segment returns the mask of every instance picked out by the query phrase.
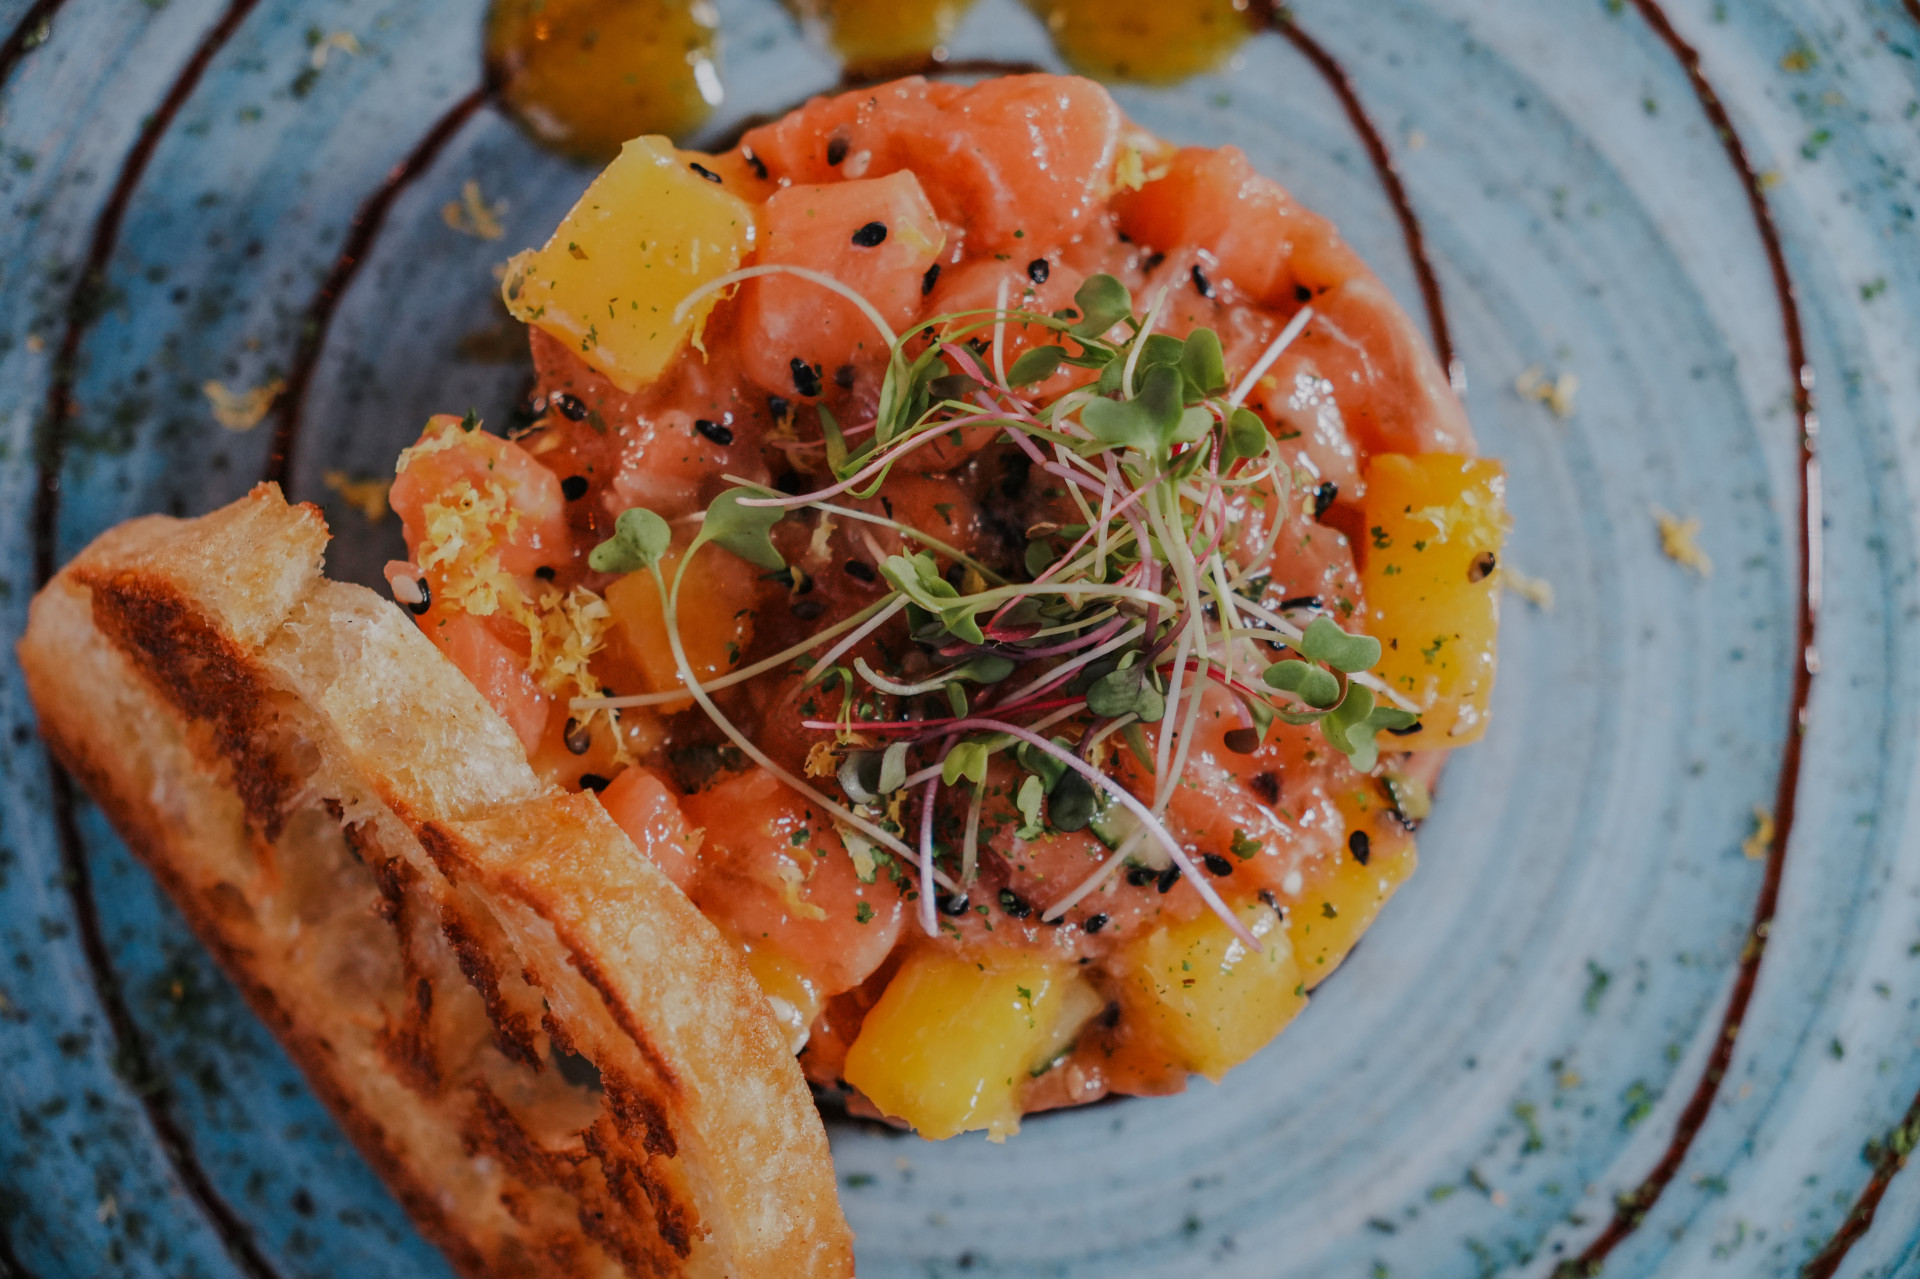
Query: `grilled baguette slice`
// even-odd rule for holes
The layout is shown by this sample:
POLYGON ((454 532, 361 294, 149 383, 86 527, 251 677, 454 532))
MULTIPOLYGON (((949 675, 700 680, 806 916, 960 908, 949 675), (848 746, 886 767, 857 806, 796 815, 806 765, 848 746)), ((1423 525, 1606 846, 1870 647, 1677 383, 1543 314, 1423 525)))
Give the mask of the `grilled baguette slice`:
POLYGON ((567 795, 539 783, 511 729, 391 601, 320 575, 328 529, 318 511, 267 486, 201 519, 138 518, 101 536, 37 596, 19 654, 46 741, 151 869, 420 1225, 466 1276, 715 1276, 796 1278, 852 1275, 851 1236, 838 1205, 825 1133, 785 1040, 742 959, 588 795, 567 795))

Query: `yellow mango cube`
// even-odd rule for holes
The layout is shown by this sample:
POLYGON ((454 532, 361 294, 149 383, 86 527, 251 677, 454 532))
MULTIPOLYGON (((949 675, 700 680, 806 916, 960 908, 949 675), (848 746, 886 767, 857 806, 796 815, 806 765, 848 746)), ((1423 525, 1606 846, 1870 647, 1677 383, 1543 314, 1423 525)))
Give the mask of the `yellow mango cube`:
POLYGON ((1325 861, 1305 867, 1302 893, 1287 902, 1287 932, 1307 990, 1311 990, 1333 972, 1377 916, 1384 903, 1415 868, 1417 855, 1414 836, 1389 815, 1388 801, 1370 781, 1335 796, 1346 824, 1341 842, 1325 861), (1355 840, 1356 833, 1365 837, 1364 845, 1355 840), (1355 847, 1364 848, 1364 863, 1355 847))
MULTIPOLYGON (((689 580, 681 589, 676 612, 677 628, 690 669, 702 683, 731 671, 752 640, 756 577, 729 570, 702 574, 698 563, 689 569, 689 580)), ((646 682, 646 692, 661 693, 683 687, 668 638, 661 595, 651 572, 641 571, 627 574, 610 584, 604 595, 614 622, 616 643, 621 654, 646 682)), ((682 552, 674 550, 661 558, 660 571, 670 586, 682 552)), ((660 705, 660 713, 673 713, 693 704, 691 696, 660 705)), ((730 554, 711 545, 700 552, 704 557, 730 554)))
POLYGON ((768 999, 776 1020, 786 1035, 792 1051, 798 1053, 808 1040, 811 1026, 825 1002, 816 986, 790 957, 764 940, 755 945, 735 936, 735 942, 745 957, 749 969, 768 999))
POLYGON ((1072 966, 1042 955, 1018 951, 963 953, 928 947, 909 956, 866 1018, 845 1062, 844 1077, 886 1114, 909 1123, 926 1138, 940 1139, 984 1127, 993 1141, 1018 1130, 1021 1092, 1032 1072, 1057 1054, 1088 1014, 1102 1006, 1072 966))
POLYGON ((1162 1048, 1186 1068, 1216 1081, 1273 1039, 1308 1002, 1291 942, 1273 910, 1262 902, 1248 902, 1235 911, 1263 948, 1254 952, 1213 913, 1150 932, 1129 946, 1121 960, 1123 1016, 1135 1018, 1162 1048))
POLYGON ((689 167, 698 157, 676 152, 664 137, 642 137, 626 143, 619 156, 595 179, 543 248, 515 256, 503 283, 503 297, 512 314, 561 340, 622 390, 630 392, 659 375, 704 320, 718 297, 709 294, 676 323, 675 309, 700 286, 736 269, 755 244, 756 226, 753 205, 689 167))
POLYGON ((1365 630, 1384 645, 1376 673, 1420 709, 1422 727, 1418 733, 1391 739, 1395 749, 1438 749, 1465 744, 1482 736, 1495 677, 1500 588, 1498 562, 1509 523, 1504 504, 1504 471, 1498 462, 1452 455, 1378 454, 1367 463, 1361 574, 1366 601, 1365 630))

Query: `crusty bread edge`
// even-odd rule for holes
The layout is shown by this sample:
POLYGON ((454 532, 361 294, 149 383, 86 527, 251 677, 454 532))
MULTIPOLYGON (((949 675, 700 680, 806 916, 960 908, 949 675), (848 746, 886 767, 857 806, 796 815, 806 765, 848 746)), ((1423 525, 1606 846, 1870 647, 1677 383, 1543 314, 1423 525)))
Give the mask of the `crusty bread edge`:
MULTIPOLYGON (((128 655, 129 636, 114 645, 88 616, 86 581, 116 571, 166 574, 149 553, 156 534, 179 529, 178 522, 151 518, 110 530, 36 598, 27 636, 20 643, 21 662, 52 753, 101 803, 111 822, 161 882, 254 1008, 294 1056, 359 1146, 427 1233, 463 1273, 479 1278, 500 1273, 441 1207, 438 1198, 390 1147, 380 1123, 363 1112, 329 1054, 287 1011, 250 962, 244 939, 204 906, 176 868, 205 849, 185 846, 182 831, 159 810, 154 777, 141 778, 143 754, 176 784, 199 790, 188 802, 209 809, 241 797, 258 823, 267 817, 274 787, 232 777, 226 791, 184 745, 195 725, 172 704, 194 693, 173 687, 163 699, 128 655), (72 691, 73 645, 91 643, 105 668, 93 674, 122 698, 139 699, 147 716, 170 720, 177 743, 169 758, 140 749, 103 722, 98 708, 72 691)), ((236 601, 212 600, 212 610, 265 593, 284 615, 318 579, 319 552, 327 533, 314 508, 286 508, 277 494, 257 491, 245 502, 268 500, 294 515, 295 544, 277 574, 237 573, 236 601)), ((851 1240, 834 1195, 829 1161, 824 1188, 814 1186, 796 1205, 818 1225, 806 1262, 788 1253, 745 1266, 741 1274, 851 1274, 851 1240)), ((729 1015, 767 1019, 768 1041, 780 1040, 762 1005, 742 995, 753 979, 729 949, 720 957, 720 989, 729 1015)), ((226 619, 201 617, 224 643, 201 643, 192 661, 244 687, 244 672, 217 669, 250 647, 221 627, 226 619)), ((821 1148, 825 1141, 792 1061, 784 1060, 821 1148)), ((653 869, 610 822, 602 822, 634 862, 653 869)), ((219 737, 222 709, 197 706, 219 737)), ((610 1009, 625 1014, 619 992, 601 989, 610 1009)), ((397 804, 394 811, 422 834, 430 821, 412 818, 397 804)), ((664 875, 645 887, 678 894, 664 875)), ((237 860, 245 856, 243 833, 227 855, 237 860)), ((706 924, 689 902, 677 902, 697 923, 706 924)), ((585 952, 567 939, 577 959, 585 952)), ((272 632, 255 626, 260 639, 272 632)))

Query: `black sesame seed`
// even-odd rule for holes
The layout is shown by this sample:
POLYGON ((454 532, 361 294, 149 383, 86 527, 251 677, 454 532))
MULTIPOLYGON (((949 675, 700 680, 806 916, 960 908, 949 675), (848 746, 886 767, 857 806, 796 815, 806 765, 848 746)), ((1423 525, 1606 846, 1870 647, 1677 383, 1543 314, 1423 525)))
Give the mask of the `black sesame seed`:
POLYGON ((848 138, 842 135, 837 135, 829 141, 826 155, 826 159, 829 166, 838 166, 846 157, 850 148, 850 142, 848 138))
POLYGON ((1204 854, 1202 860, 1207 870, 1216 877, 1227 877, 1233 873, 1233 865, 1227 858, 1217 853, 1208 852, 1204 854))
POLYGON ((1285 915, 1285 908, 1281 906, 1271 889, 1261 888, 1258 894, 1260 900, 1273 910, 1284 923, 1285 915))
POLYGON ((538 567, 534 570, 534 574, 539 580, 551 582, 556 578, 556 569, 552 566, 547 566, 543 565, 538 567))
POLYGON ((1135 887, 1142 887, 1154 881, 1157 874, 1150 869, 1143 867, 1132 867, 1127 872, 1126 877, 1129 884, 1135 887))
POLYGON ((734 435, 731 429, 717 422, 707 419, 696 419, 694 425, 698 433, 717 445, 724 446, 732 444, 734 435))
POLYGON ((588 773, 581 776, 580 784, 583 789, 592 791, 597 793, 605 790, 610 784, 610 779, 600 775, 588 773))
POLYGON ((1296 284, 1294 292, 1297 301, 1304 303, 1310 301, 1313 295, 1312 290, 1304 284, 1296 284))
POLYGON ((799 620, 810 621, 819 618, 825 611, 825 602, 817 599, 800 599, 792 602, 790 609, 793 616, 799 620))
POLYGON ((743 148, 742 153, 744 158, 759 179, 765 180, 770 176, 766 164, 750 150, 743 148))
POLYGON ((855 230, 851 237, 852 243, 859 247, 876 247, 886 240, 889 231, 883 222, 872 221, 855 230))
POLYGON ((1230 752, 1243 755, 1251 755, 1259 750, 1261 743, 1259 730, 1249 727, 1230 730, 1223 735, 1223 743, 1230 752))
POLYGON ((1272 771, 1264 771, 1249 778, 1249 787, 1270 807, 1279 803, 1281 791, 1279 775, 1272 771))
POLYGON ((563 416, 572 421, 583 421, 590 413, 584 402, 570 394, 562 393, 555 398, 554 403, 563 416))
POLYGON ((1284 611, 1296 609, 1317 608, 1323 607, 1323 599, 1318 595, 1302 595, 1304 596, 1289 597, 1281 602, 1280 609, 1284 611))
POLYGON ((844 568, 847 574, 862 582, 871 583, 877 579, 876 572, 872 566, 861 560, 849 560, 845 562, 844 568))
POLYGON ((1109 916, 1103 912, 1089 917, 1084 923, 1083 928, 1088 935, 1099 933, 1109 923, 1109 916))
POLYGON ((564 727, 563 740, 567 750, 576 755, 584 755, 591 747, 593 741, 590 726, 580 724, 577 720, 569 718, 564 727))
POLYGON ((1390 734, 1398 736, 1409 736, 1423 732, 1423 724, 1417 720, 1413 723, 1400 728, 1391 728, 1387 730, 1390 734))
POLYGON ((775 395, 770 395, 767 400, 768 413, 777 421, 783 419, 787 416, 791 409, 790 401, 784 397, 775 395))
POLYGON ((1355 830, 1348 837, 1348 848, 1355 861, 1365 867, 1369 862, 1371 851, 1371 840, 1365 831, 1355 830))
POLYGON ((1200 265, 1196 263, 1191 270, 1191 280, 1196 291, 1204 298, 1210 299, 1214 297, 1214 286, 1200 265))
POLYGON ((1156 881, 1156 890, 1162 895, 1166 894, 1181 879, 1181 871, 1178 865, 1170 865, 1160 873, 1156 881))
POLYGON ((923 297, 930 294, 938 281, 941 271, 941 264, 937 262, 928 267, 922 278, 921 285, 921 290, 923 297))
POLYGON ((690 162, 689 167, 693 172, 706 179, 717 184, 722 183, 723 179, 716 173, 697 162, 690 162))
POLYGON ((804 397, 818 397, 823 389, 821 365, 809 364, 798 356, 790 358, 790 369, 797 392, 804 397))
POLYGON ((564 478, 561 482, 561 487, 564 498, 569 501, 576 501, 585 496, 589 489, 589 482, 585 476, 575 475, 564 478))
POLYGON ((1036 285, 1041 285, 1046 283, 1050 275, 1050 264, 1046 258, 1036 258, 1027 265, 1026 272, 1030 280, 1036 285))
POLYGON ((998 895, 999 904, 1007 914, 1016 919, 1025 919, 1032 915, 1033 911, 1032 905, 1011 889, 1001 889, 998 895))
POLYGON ((1495 555, 1492 551, 1485 551, 1474 557, 1467 570, 1468 581, 1476 583, 1483 580, 1494 571, 1497 563, 1495 555))
POLYGON ((952 917, 959 917, 965 915, 970 905, 966 894, 953 894, 937 893, 936 898, 936 905, 942 913, 952 917))
POLYGON ((1149 255, 1143 264, 1143 270, 1150 273, 1164 263, 1166 254, 1156 252, 1149 255))
POLYGON ((430 585, 427 579, 423 577, 416 580, 421 599, 408 605, 409 611, 417 616, 423 615, 430 610, 432 603, 432 597, 430 585))
POLYGON ((856 375, 855 367, 850 363, 839 366, 834 372, 834 381, 837 386, 844 390, 849 390, 853 387, 856 375))
POLYGON ((1316 518, 1323 514, 1333 505, 1338 495, 1338 485, 1332 481, 1324 481, 1314 489, 1314 514, 1316 518))

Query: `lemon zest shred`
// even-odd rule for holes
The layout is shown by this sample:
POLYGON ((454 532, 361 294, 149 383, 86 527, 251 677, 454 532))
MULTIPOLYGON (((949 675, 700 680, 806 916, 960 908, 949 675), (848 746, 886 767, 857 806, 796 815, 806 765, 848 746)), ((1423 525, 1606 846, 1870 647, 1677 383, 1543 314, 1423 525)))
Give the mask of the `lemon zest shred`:
POLYGON ((1758 804, 1752 809, 1753 828, 1748 837, 1742 841, 1741 850, 1748 859, 1756 861, 1765 860, 1771 852, 1776 835, 1776 826, 1772 812, 1758 804))
POLYGON ((274 378, 260 386, 247 390, 235 390, 216 380, 209 380, 203 384, 202 390, 209 403, 216 421, 225 429, 236 432, 244 432, 252 429, 262 421, 286 386, 284 379, 274 378))
POLYGON ((323 482, 326 488, 337 494, 351 507, 359 511, 369 523, 380 523, 388 512, 388 501, 392 481, 376 477, 355 480, 349 473, 339 470, 329 470, 323 474, 323 482))
POLYGON ((789 860, 782 859, 776 868, 786 905, 799 917, 814 920, 825 920, 828 916, 826 911, 818 905, 803 898, 800 894, 806 882, 806 876, 799 867, 789 860))
POLYGON ((1712 576, 1713 566, 1711 559, 1696 541, 1701 530, 1701 520, 1696 516, 1682 519, 1656 507, 1653 512, 1658 528, 1662 552, 1672 561, 1704 578, 1712 576))
POLYGON ((1577 375, 1571 372, 1563 372, 1550 379, 1537 364, 1526 369, 1515 379, 1514 390, 1521 398, 1538 402, 1546 406, 1555 416, 1564 420, 1575 414, 1575 402, 1580 383, 1577 375))

